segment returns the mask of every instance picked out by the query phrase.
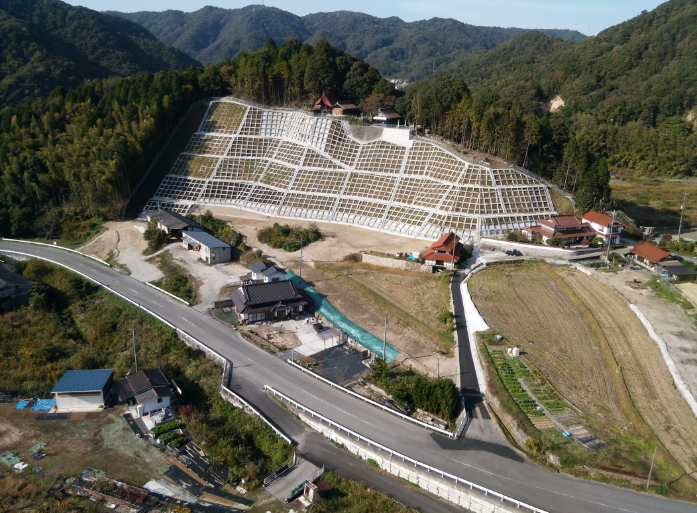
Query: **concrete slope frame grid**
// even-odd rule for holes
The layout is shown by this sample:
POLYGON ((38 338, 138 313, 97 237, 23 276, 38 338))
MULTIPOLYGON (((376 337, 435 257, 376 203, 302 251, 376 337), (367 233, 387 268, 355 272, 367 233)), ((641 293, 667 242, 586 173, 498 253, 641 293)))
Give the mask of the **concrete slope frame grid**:
POLYGON ((499 169, 462 158, 431 142, 414 138, 408 128, 351 127, 346 120, 338 117, 316 116, 300 110, 267 108, 230 98, 212 102, 198 129, 145 208, 145 213, 159 207, 186 213, 196 204, 227 205, 281 217, 345 223, 397 234, 433 240, 446 231, 454 231, 466 240, 478 241, 481 236, 494 236, 532 224, 535 220, 555 213, 548 187, 533 177, 512 168, 499 169))

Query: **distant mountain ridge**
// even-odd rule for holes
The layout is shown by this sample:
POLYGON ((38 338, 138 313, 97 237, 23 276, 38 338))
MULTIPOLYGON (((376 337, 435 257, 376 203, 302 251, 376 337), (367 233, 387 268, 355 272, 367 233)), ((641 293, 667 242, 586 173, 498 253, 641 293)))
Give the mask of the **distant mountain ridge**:
MULTIPOLYGON (((240 51, 250 51, 261 47, 268 38, 273 38, 277 45, 290 38, 313 44, 322 39, 377 67, 382 75, 412 81, 428 75, 435 69, 446 66, 476 51, 490 49, 523 33, 526 29, 473 26, 451 19, 438 18, 408 23, 396 17, 380 18, 356 12, 344 11, 311 14, 303 17, 272 7, 249 6, 238 9, 226 9, 208 6, 191 13, 176 11, 123 13, 110 11, 109 14, 126 18, 143 26, 162 42, 180 49, 203 63, 213 63, 236 56, 240 51)), ((539 30, 549 36, 574 41, 582 41, 587 37, 576 30, 539 30)))
POLYGON ((88 79, 133 75, 144 71, 155 72, 172 68, 181 69, 200 64, 182 51, 162 43, 140 25, 120 17, 112 16, 81 7, 74 7, 57 0, 0 0, 0 106, 17 103, 28 99, 46 95, 57 86, 73 87, 88 79))

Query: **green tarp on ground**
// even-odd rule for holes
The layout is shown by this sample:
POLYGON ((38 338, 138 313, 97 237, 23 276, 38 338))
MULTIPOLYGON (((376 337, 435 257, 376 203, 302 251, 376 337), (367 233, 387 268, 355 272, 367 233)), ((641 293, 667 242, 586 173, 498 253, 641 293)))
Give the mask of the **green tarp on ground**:
POLYGON ((1 462, 11 467, 18 463, 22 461, 20 458, 13 453, 9 451, 0 454, 0 462, 1 462))
MULTIPOLYGON (((383 341, 374 336, 350 321, 342 314, 328 301, 313 288, 304 281, 289 270, 286 277, 292 281, 296 287, 306 293, 316 304, 315 309, 338 329, 349 336, 351 338, 378 355, 382 355, 383 349, 383 341)), ((385 349, 385 358, 388 364, 399 355, 399 351, 388 344, 385 349)))
POLYGON ((39 442, 29 449, 30 452, 35 453, 39 452, 40 451, 45 448, 47 444, 43 442, 39 442))

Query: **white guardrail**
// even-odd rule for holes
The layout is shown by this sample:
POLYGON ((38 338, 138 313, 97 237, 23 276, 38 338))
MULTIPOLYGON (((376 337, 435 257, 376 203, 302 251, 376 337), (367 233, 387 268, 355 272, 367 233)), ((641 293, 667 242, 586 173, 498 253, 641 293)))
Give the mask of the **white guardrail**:
POLYGON ((272 424, 267 418, 252 406, 245 400, 237 394, 223 385, 221 385, 221 390, 228 394, 232 395, 234 397, 253 413, 257 416, 270 427, 275 433, 289 444, 292 445, 293 441, 272 424))
POLYGON ((166 294, 174 299, 183 303, 187 305, 188 306, 190 306, 190 303, 161 288, 154 285, 148 282, 145 282, 146 285, 166 294))
POLYGON ((337 388, 350 395, 371 404, 399 417, 432 430, 437 431, 450 437, 454 437, 455 433, 450 432, 431 425, 398 412, 375 401, 352 391, 325 378, 301 366, 290 360, 287 360, 288 363, 304 372, 305 372, 335 388, 337 388))
POLYGON ((37 242, 18 239, 2 238, 3 241, 17 242, 21 243, 39 245, 63 250, 78 254, 82 256, 87 257, 99 262, 108 267, 111 267, 111 265, 104 261, 96 257, 71 249, 60 246, 54 244, 50 244, 37 242))
POLYGON ((415 467, 421 467, 425 469, 429 472, 440 474, 442 478, 448 478, 456 482, 470 487, 470 489, 476 489, 488 496, 491 495, 498 498, 501 502, 505 501, 516 505, 516 507, 526 509, 535 513, 547 513, 546 511, 474 483, 438 469, 414 459, 380 444, 337 423, 308 408, 284 394, 267 385, 263 387, 275 396, 277 395, 314 417, 335 427, 353 437, 392 455, 401 458, 403 461, 413 463, 415 467))
MULTIPOLYGON (((180 334, 184 336, 194 343, 196 347, 204 352, 209 353, 221 360, 224 364, 224 371, 228 361, 227 359, 183 330, 175 326, 146 307, 134 301, 110 287, 87 275, 68 266, 44 257, 40 257, 26 253, 2 249, 0 249, 0 252, 16 254, 37 258, 65 268, 105 288, 116 295, 151 315, 180 334)), ((288 443, 292 444, 293 442, 258 411, 238 395, 221 384, 221 390, 233 396, 247 407, 256 415, 260 417, 265 423, 271 427, 274 432, 288 443)))
MULTIPOLYGON (((527 504, 481 486, 430 466, 379 444, 317 413, 271 387, 265 384, 264 388, 272 392, 274 396, 278 395, 315 417, 367 443, 409 462, 414 463, 415 467, 421 466, 429 471, 451 479, 457 483, 461 483, 481 491, 488 495, 493 495, 505 501, 515 504, 519 507, 525 508, 535 513, 547 513, 546 511, 527 504)), ((10 250, 1 249, 0 252, 18 254, 41 259, 65 268, 107 289, 113 293, 149 314, 188 338, 199 348, 205 352, 211 353, 226 364, 227 359, 198 340, 145 307, 132 300, 108 286, 91 277, 64 264, 42 257, 10 250)), ((291 439, 281 432, 263 415, 238 395, 221 384, 221 390, 233 396, 248 407, 252 412, 263 420, 275 433, 289 444, 293 443, 291 439)), ((433 426, 426 426, 433 429, 433 426)))

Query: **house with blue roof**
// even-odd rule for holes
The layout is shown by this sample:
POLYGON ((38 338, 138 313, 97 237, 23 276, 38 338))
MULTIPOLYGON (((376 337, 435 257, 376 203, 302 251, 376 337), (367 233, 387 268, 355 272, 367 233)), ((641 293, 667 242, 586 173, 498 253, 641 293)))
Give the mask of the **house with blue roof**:
POLYGON ((111 391, 113 383, 113 369, 99 369, 95 370, 68 370, 61 378, 51 392, 56 400, 56 407, 59 412, 74 411, 97 411, 103 409, 107 398, 111 391))

